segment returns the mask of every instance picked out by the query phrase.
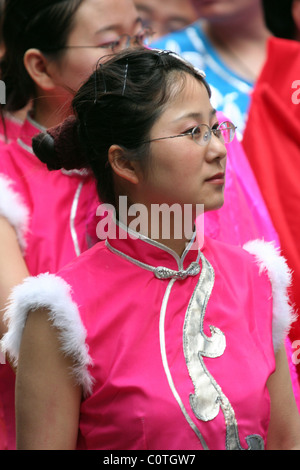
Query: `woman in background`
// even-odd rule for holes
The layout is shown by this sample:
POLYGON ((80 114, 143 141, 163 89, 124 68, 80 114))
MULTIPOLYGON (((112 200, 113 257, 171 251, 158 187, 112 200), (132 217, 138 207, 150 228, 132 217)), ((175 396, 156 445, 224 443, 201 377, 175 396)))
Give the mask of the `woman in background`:
MULTIPOLYGON (((88 215, 94 213, 99 203, 93 176, 87 171, 57 171, 50 174, 33 153, 31 142, 34 135, 61 122, 71 113, 70 104, 74 93, 85 79, 92 73, 99 58, 128 46, 141 44, 146 36, 132 0, 70 0, 43 0, 38 2, 29 0, 6 0, 2 30, 5 52, 1 65, 1 75, 6 84, 7 97, 4 112, 15 112, 32 103, 32 110, 23 123, 18 140, 0 149, 0 309, 4 307, 12 288, 29 274, 34 275, 43 272, 55 272, 89 247, 87 233, 88 215)), ((0 366, 0 397, 3 403, 8 434, 8 449, 15 447, 14 411, 14 374, 8 364, 0 366)), ((6 331, 1 314, 0 323, 0 335, 6 331)))

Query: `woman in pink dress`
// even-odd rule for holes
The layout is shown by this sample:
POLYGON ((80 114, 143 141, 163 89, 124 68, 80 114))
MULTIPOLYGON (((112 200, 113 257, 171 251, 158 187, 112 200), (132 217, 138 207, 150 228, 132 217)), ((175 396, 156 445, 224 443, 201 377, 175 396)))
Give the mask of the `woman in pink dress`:
MULTIPOLYGON (((210 90, 201 73, 172 54, 140 49, 119 54, 99 67, 77 94, 73 102, 76 117, 70 119, 55 140, 40 135, 34 147, 41 160, 51 169, 93 169, 100 198, 113 213, 105 242, 100 242, 57 273, 28 278, 15 289, 6 314, 10 327, 3 341, 3 347, 17 366, 18 449, 181 449, 299 449, 300 422, 293 394, 283 341, 294 318, 287 296, 290 274, 285 262, 271 243, 250 241, 244 249, 205 237, 203 241, 193 231, 195 218, 203 205, 205 212, 222 207, 225 178, 226 150, 224 143, 232 140, 236 128, 231 122, 219 123, 209 100, 210 90), (76 161, 66 151, 55 152, 56 146, 75 137, 78 151, 76 161)), ((110 217, 104 213, 101 224, 102 232, 110 217)))
MULTIPOLYGON (((55 272, 90 246, 87 237, 88 214, 96 209, 99 204, 94 179, 89 171, 56 171, 51 174, 33 153, 31 141, 33 136, 59 123, 72 112, 70 106, 74 92, 91 73, 100 57, 129 45, 142 41, 144 37, 141 23, 132 1, 102 0, 74 0, 67 2, 59 0, 49 0, 41 2, 26 0, 7 0, 3 25, 3 38, 5 45, 5 54, 1 63, 1 76, 6 85, 6 104, 3 111, 13 112, 22 109, 32 102, 33 108, 20 129, 18 139, 0 149, 0 310, 5 305, 11 289, 25 277, 45 272, 55 272)), ((0 366, 0 399, 3 403, 9 437, 8 448, 14 448, 14 375, 8 364, 0 366)), ((0 314, 0 337, 6 331, 0 314)))

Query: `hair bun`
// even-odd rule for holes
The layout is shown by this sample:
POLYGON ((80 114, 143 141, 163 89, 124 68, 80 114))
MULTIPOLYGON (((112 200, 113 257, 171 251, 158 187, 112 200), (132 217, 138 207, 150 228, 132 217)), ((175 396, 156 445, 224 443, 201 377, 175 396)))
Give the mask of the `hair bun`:
POLYGON ((78 122, 75 116, 69 116, 59 125, 48 129, 45 133, 40 133, 32 139, 32 145, 34 153, 42 162, 46 164, 49 170, 55 170, 64 169, 68 170, 84 168, 88 166, 86 159, 81 149, 78 137, 78 122))

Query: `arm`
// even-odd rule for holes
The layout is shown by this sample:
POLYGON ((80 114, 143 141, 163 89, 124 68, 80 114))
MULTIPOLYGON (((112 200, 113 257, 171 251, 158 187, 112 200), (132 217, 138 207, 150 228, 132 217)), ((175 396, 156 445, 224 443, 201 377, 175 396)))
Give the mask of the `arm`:
POLYGON ((21 282, 26 277, 29 275, 19 244, 15 230, 5 218, 0 217, 0 340, 6 330, 6 327, 3 322, 3 311, 12 288, 21 282))
POLYGON ((276 355, 276 370, 268 380, 268 385, 271 401, 271 416, 269 428, 267 447, 268 450, 300 450, 300 417, 295 400, 292 387, 285 348, 283 346, 276 355))
POLYGON ((16 385, 16 415, 17 437, 17 449, 28 450, 70 450, 75 449, 77 440, 80 404, 82 391, 81 387, 76 384, 70 373, 70 367, 74 364, 71 359, 62 355, 59 349, 58 330, 49 323, 47 310, 36 310, 29 313, 23 333, 18 363, 16 385))

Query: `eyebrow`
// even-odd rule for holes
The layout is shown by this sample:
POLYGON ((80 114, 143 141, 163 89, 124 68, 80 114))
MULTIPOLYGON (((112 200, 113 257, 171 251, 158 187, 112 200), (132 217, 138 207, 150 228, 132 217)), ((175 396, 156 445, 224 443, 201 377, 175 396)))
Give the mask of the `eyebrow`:
MULTIPOLYGON (((188 114, 183 115, 173 121, 175 122, 180 121, 180 120, 188 118, 199 119, 199 120, 203 119, 203 113, 197 113, 193 112, 188 114)), ((212 109, 210 113, 210 118, 216 116, 217 111, 216 109, 212 109)))
POLYGON ((140 4, 137 2, 136 3, 136 8, 140 11, 142 11, 146 13, 153 14, 154 12, 154 8, 150 8, 152 7, 146 5, 140 4))
MULTIPOLYGON (((95 35, 110 31, 118 29, 120 25, 118 24, 114 24, 101 28, 95 32, 95 35)), ((142 28, 142 21, 141 17, 137 17, 134 23, 133 24, 134 27, 138 25, 139 24, 140 24, 142 28)))
MULTIPOLYGON (((136 4, 136 8, 140 11, 150 15, 154 15, 155 13, 155 9, 147 5, 139 4, 137 0, 136 4)), ((186 15, 184 15, 184 13, 181 15, 177 13, 173 14, 171 14, 169 20, 167 21, 186 21, 186 15)))

